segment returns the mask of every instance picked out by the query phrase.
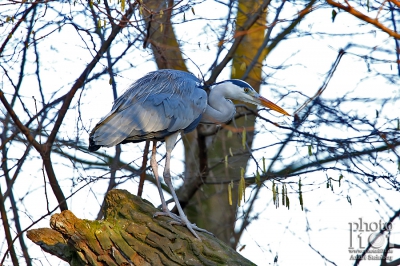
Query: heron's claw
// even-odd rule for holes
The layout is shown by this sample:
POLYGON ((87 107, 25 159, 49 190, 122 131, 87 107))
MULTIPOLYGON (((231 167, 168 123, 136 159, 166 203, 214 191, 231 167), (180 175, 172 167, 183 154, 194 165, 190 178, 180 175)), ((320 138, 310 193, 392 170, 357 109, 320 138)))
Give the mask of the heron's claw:
POLYGON ((179 225, 188 227, 190 231, 191 231, 188 225, 190 225, 191 228, 199 232, 207 233, 208 234, 214 236, 214 234, 210 232, 205 229, 199 227, 194 223, 190 223, 190 222, 187 224, 183 223, 182 221, 180 222, 174 220, 169 223, 172 225, 179 225))
POLYGON ((195 224, 190 223, 186 216, 185 217, 181 217, 173 213, 172 213, 168 210, 169 211, 157 212, 152 216, 154 217, 163 216, 167 216, 173 219, 173 221, 170 221, 171 226, 172 225, 176 225, 185 226, 187 227, 189 231, 191 231, 193 235, 201 241, 200 237, 197 234, 194 230, 212 235, 213 236, 214 236, 212 233, 204 229, 200 228, 195 224))
POLYGON ((155 218, 159 216, 167 216, 171 218, 175 221, 181 224, 182 222, 181 218, 177 215, 173 213, 168 210, 166 211, 158 212, 154 213, 153 217, 155 218))

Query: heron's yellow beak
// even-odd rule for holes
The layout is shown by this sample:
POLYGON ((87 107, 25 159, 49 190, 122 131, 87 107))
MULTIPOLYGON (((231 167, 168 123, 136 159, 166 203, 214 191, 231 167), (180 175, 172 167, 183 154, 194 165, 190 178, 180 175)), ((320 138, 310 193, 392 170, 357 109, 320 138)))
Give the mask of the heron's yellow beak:
POLYGON ((290 116, 290 114, 288 113, 283 109, 277 105, 272 102, 261 96, 259 96, 260 104, 270 109, 278 112, 285 115, 290 116))

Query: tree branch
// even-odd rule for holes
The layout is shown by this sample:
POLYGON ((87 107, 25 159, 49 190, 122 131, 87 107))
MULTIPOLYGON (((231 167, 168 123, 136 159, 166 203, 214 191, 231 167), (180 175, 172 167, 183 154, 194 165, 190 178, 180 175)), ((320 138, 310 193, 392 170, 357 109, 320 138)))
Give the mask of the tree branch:
POLYGON ((368 16, 367 16, 355 9, 351 6, 349 4, 346 6, 332 0, 327 0, 327 3, 333 6, 343 10, 364 21, 368 23, 373 25, 383 31, 387 33, 391 36, 397 39, 400 39, 400 34, 397 32, 390 29, 381 23, 378 19, 374 19, 368 16))
POLYGON ((27 16, 38 4, 42 2, 41 0, 38 0, 33 3, 31 3, 31 6, 25 10, 22 16, 14 26, 11 31, 10 31, 8 36, 4 41, 0 48, 0 55, 1 57, 7 44, 11 37, 17 30, 21 23, 26 20, 27 16))
POLYGON ((57 134, 64 118, 67 112, 71 102, 77 90, 82 87, 87 77, 94 68, 97 63, 103 55, 109 48, 111 44, 117 35, 127 24, 131 15, 133 14, 135 4, 130 6, 130 8, 128 9, 118 25, 112 25, 112 31, 108 38, 103 44, 96 55, 88 65, 76 81, 69 92, 64 96, 66 96, 60 109, 58 115, 57 119, 51 132, 46 143, 51 144, 54 142, 56 134, 57 134))
POLYGON ((112 190, 106 195, 105 219, 93 221, 79 219, 71 211, 65 211, 60 214, 53 215, 50 222, 52 229, 45 228, 29 230, 26 236, 40 246, 44 251, 48 252, 73 265, 234 265, 254 265, 220 240, 206 233, 198 233, 201 238, 201 241, 194 237, 185 227, 171 224, 171 219, 166 217, 153 218, 154 213, 160 211, 148 203, 124 190, 112 190))
POLYGON ((265 0, 254 14, 248 18, 248 20, 244 23, 242 28, 236 30, 236 36, 235 40, 232 45, 227 54, 221 62, 212 70, 210 78, 204 83, 209 84, 213 84, 220 73, 231 59, 232 59, 235 53, 235 52, 239 46, 245 35, 246 34, 237 34, 240 32, 244 32, 250 29, 250 28, 259 18, 268 6, 270 4, 270 0, 265 0))

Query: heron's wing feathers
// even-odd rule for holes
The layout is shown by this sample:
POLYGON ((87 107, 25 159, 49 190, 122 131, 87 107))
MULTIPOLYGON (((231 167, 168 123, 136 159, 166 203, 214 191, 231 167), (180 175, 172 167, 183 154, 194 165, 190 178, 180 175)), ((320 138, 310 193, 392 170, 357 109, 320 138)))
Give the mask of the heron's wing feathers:
POLYGON ((192 74, 181 71, 165 69, 149 73, 132 84, 128 90, 114 102, 113 110, 117 107, 122 109, 136 102, 146 102, 148 97, 153 96, 153 101, 157 104, 164 100, 164 97, 159 97, 157 103, 157 95, 166 94, 172 97, 190 97, 189 93, 195 90, 201 82, 192 74))
POLYGON ((156 106, 150 103, 146 102, 145 103, 132 105, 120 111, 114 112, 102 121, 94 130, 92 137, 96 144, 97 145, 109 147, 116 145, 128 138, 134 136, 143 136, 150 132, 156 132, 164 130, 171 122, 166 119, 161 119, 159 113, 163 111, 161 106, 156 106))
POLYGON ((156 76, 149 74, 144 77, 133 84, 129 90, 116 100, 111 112, 98 123, 91 133, 91 138, 96 145, 110 147, 125 141, 139 141, 147 139, 162 139, 173 132, 180 130, 190 131, 194 129, 198 124, 207 104, 207 95, 205 91, 198 87, 199 80, 189 73, 178 71, 164 70, 156 76))
MULTIPOLYGON (((167 129, 170 132, 174 132, 180 130, 184 130, 192 124, 195 120, 201 116, 205 109, 207 102, 207 96, 205 91, 198 89, 200 93, 194 93, 190 96, 178 97, 171 97, 169 96, 164 99, 160 105, 162 105, 164 110, 163 116, 171 120, 171 122, 167 129)), ((197 127, 198 121, 196 125, 197 127)))

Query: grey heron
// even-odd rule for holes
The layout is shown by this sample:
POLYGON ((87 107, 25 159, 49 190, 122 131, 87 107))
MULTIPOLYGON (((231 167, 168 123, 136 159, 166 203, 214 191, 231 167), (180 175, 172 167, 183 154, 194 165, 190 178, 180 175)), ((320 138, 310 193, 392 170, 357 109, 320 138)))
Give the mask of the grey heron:
POLYGON ((235 113, 235 105, 229 99, 239 100, 256 105, 262 105, 285 115, 289 115, 286 111, 275 104, 259 95, 247 82, 235 79, 223 81, 215 84, 208 95, 201 85, 201 81, 192 74, 176 70, 165 69, 149 73, 132 84, 128 90, 116 100, 110 112, 98 122, 90 134, 89 141, 89 151, 97 151, 101 146, 110 147, 120 144, 149 140, 153 141, 152 155, 150 162, 156 181, 162 204, 162 212, 157 212, 155 216, 161 215, 170 216, 178 224, 185 226, 199 239, 198 235, 194 230, 206 232, 206 231, 189 222, 181 207, 171 182, 170 165, 171 154, 178 136, 181 132, 187 133, 195 129, 199 123, 225 123, 232 119, 235 113), (171 191, 172 196, 180 216, 170 213, 164 198, 158 174, 158 165, 156 159, 156 141, 165 141, 166 149, 165 166, 163 176, 165 182, 171 191))

